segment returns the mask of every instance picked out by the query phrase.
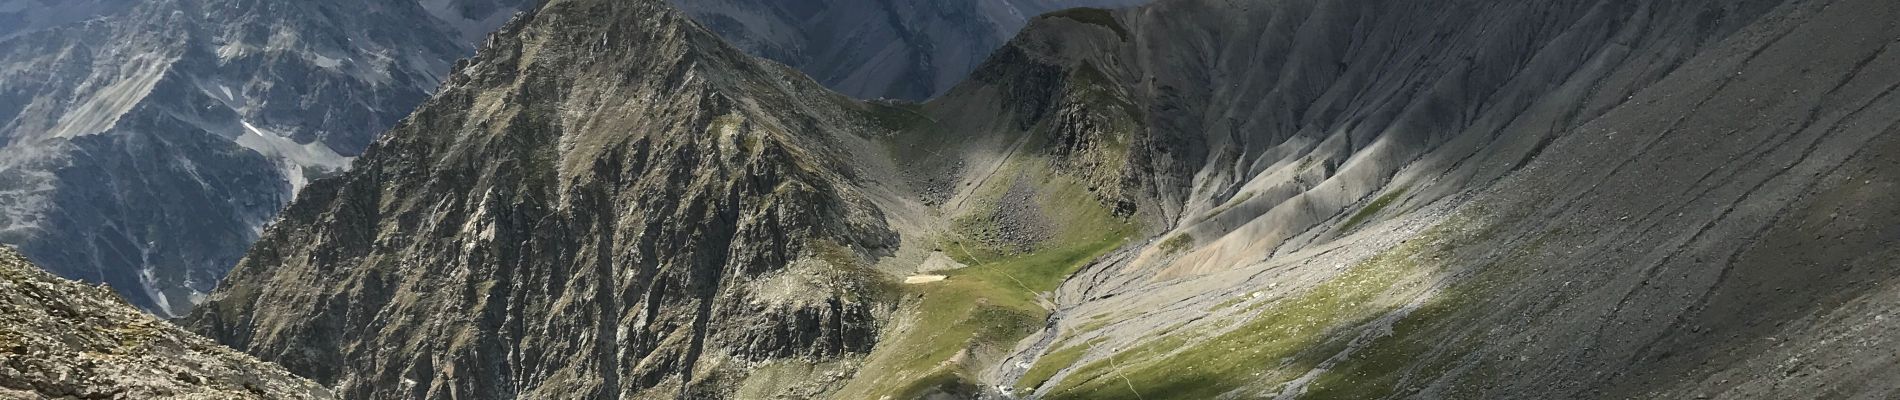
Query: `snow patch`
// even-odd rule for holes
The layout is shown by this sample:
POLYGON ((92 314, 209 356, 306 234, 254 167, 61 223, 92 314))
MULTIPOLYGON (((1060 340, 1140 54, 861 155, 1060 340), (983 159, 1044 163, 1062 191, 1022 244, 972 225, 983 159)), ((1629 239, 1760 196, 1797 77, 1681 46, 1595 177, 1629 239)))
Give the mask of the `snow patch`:
POLYGON ((140 285, 143 291, 154 303, 158 314, 167 318, 174 318, 178 316, 172 307, 167 297, 158 286, 157 275, 151 261, 153 251, 151 249, 154 243, 148 242, 140 247, 141 257, 138 277, 140 285))
POLYGON ((320 54, 310 54, 313 64, 321 68, 333 70, 338 69, 342 65, 344 60, 325 56, 320 54))
POLYGON ((308 173, 326 173, 346 170, 353 158, 340 155, 321 142, 300 144, 289 138, 259 128, 246 121, 240 121, 246 132, 235 139, 236 144, 258 152, 277 163, 284 177, 290 182, 293 196, 308 184, 308 173))
POLYGON ((177 316, 166 296, 157 286, 156 272, 149 264, 142 267, 139 271, 139 280, 143 291, 148 297, 152 299, 156 306, 156 313, 167 318, 173 318, 177 316))
POLYGON ((236 99, 235 95, 231 88, 227 85, 220 83, 218 87, 223 100, 228 103, 235 103, 236 99))

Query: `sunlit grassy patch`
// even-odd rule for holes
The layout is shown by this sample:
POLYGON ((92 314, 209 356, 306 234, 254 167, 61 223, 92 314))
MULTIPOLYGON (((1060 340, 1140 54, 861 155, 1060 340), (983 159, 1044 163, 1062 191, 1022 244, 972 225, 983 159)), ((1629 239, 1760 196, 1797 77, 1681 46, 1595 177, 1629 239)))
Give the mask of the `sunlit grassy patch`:
POLYGON ((973 358, 994 358, 1025 337, 1038 331, 1050 313, 1038 300, 1038 296, 1057 288, 1067 277, 1086 264, 1123 244, 1138 230, 1136 225, 1113 215, 1111 210, 1092 200, 1081 186, 1056 177, 1047 179, 1036 197, 1042 213, 1061 224, 1054 235, 1026 254, 998 249, 978 241, 946 240, 945 252, 970 267, 942 272, 947 277, 942 281, 906 286, 910 314, 915 318, 909 328, 884 339, 862 370, 878 372, 864 376, 868 380, 855 382, 839 395, 843 398, 912 398, 930 391, 961 387, 972 382, 969 360, 973 358))
POLYGON ((1019 390, 1029 390, 1041 385, 1061 370, 1072 365, 1086 353, 1092 347, 1100 343, 1102 339, 1097 339, 1056 350, 1041 356, 1020 379, 1017 385, 1019 390))
POLYGON ((1428 233, 1423 237, 1385 252, 1352 267, 1311 290, 1258 306, 1258 314, 1238 327, 1210 337, 1200 337, 1193 332, 1167 334, 1142 345, 1090 363, 1074 371, 1049 392, 1048 398, 1061 399, 1213 398, 1236 388, 1285 382, 1309 371, 1322 357, 1299 357, 1319 349, 1343 348, 1344 343, 1329 336, 1335 330, 1364 323, 1395 308, 1395 304, 1377 301, 1403 281, 1429 271, 1419 261, 1449 249, 1436 233, 1428 233))
POLYGON ((1352 216, 1341 226, 1340 230, 1345 231, 1349 230, 1368 220, 1370 217, 1374 216, 1400 198, 1407 192, 1408 188, 1399 188, 1379 197, 1366 205, 1366 206, 1352 216))

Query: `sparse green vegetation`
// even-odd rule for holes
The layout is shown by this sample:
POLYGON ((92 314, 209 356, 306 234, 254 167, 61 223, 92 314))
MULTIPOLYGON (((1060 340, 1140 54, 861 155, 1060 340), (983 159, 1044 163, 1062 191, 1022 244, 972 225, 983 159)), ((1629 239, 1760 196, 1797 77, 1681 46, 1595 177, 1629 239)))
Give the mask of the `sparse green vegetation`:
POLYGON ((1459 327, 1470 313, 1492 296, 1497 287, 1516 280, 1526 271, 1524 259, 1542 250, 1545 240, 1541 239, 1517 251, 1506 260, 1480 267, 1472 276, 1462 279, 1434 296, 1425 304, 1393 324, 1391 334, 1380 338, 1353 353, 1343 362, 1336 364, 1307 387, 1307 399, 1354 399, 1385 398, 1404 390, 1400 386, 1409 375, 1415 381, 1435 378, 1447 373, 1455 361, 1481 345, 1475 338, 1445 338, 1439 333, 1459 327))
POLYGON ((1075 329, 1079 333, 1091 332, 1100 329, 1115 321, 1112 319, 1102 318, 1109 314, 1098 314, 1098 315, 1082 325, 1075 329))
MULTIPOLYGON (((1051 238, 1035 245, 1033 252, 1015 253, 970 240, 948 240, 944 248, 952 257, 972 267, 945 272, 946 280, 907 287, 916 318, 904 333, 888 337, 866 362, 865 370, 881 371, 876 376, 850 384, 839 396, 846 398, 911 398, 935 388, 955 387, 975 381, 967 378, 970 359, 992 357, 1039 329, 1049 312, 1037 299, 1043 293, 1054 289, 1079 268, 1122 244, 1137 231, 1138 226, 1113 215, 1111 210, 1093 200, 1080 185, 1036 167, 1009 169, 1013 173, 1044 179, 1035 198, 1040 212, 1061 225, 1051 238)), ((1015 175, 989 182, 981 193, 1001 194, 987 186, 1007 187, 1015 175)))
POLYGON ((1256 196, 1254 192, 1249 191, 1247 192, 1242 192, 1234 198, 1224 203, 1208 214, 1209 217, 1223 213, 1240 204, 1242 204, 1256 196))
POLYGON ((1183 233, 1171 237, 1163 241, 1158 245, 1158 249, 1164 254, 1171 255, 1188 249, 1195 244, 1195 240, 1191 234, 1183 233))
POLYGON ((1223 301, 1208 309, 1210 312, 1227 308, 1232 307, 1245 301, 1250 297, 1243 295, 1237 295, 1223 301))
MULTIPOLYGON (((1306 292, 1263 305, 1258 316, 1225 333, 1198 340, 1187 335, 1173 334, 1077 369, 1050 392, 1050 399, 1135 399, 1140 397, 1129 390, 1130 385, 1148 393, 1167 393, 1174 398, 1212 398, 1238 387, 1282 382, 1304 373, 1324 357, 1298 357, 1319 348, 1343 347, 1344 343, 1336 340, 1329 342, 1326 334, 1340 328, 1360 324, 1396 306, 1378 300, 1406 278, 1428 272, 1419 261, 1439 250, 1440 234, 1429 233, 1420 239, 1390 250, 1361 263, 1306 292)), ((1443 224, 1434 233, 1447 229, 1443 224)))
POLYGON ((1369 218, 1376 215, 1392 203, 1400 198, 1410 189, 1406 187, 1402 187, 1381 196, 1369 203, 1363 208, 1348 219, 1340 228, 1341 231, 1349 231, 1353 228, 1364 222, 1369 218))
POLYGON ((872 301, 895 300, 901 290, 894 283, 887 280, 872 278, 880 275, 870 264, 863 262, 851 249, 830 240, 817 240, 812 242, 810 250, 816 258, 825 262, 831 268, 818 271, 825 279, 841 282, 848 282, 847 287, 852 288, 833 294, 842 299, 856 301, 872 301))
POLYGON ((1322 158, 1315 155, 1309 155, 1301 159, 1299 163, 1295 166, 1294 171, 1299 172, 1303 172, 1312 167, 1318 164, 1321 159, 1322 158))
POLYGON ((1021 390, 1030 390, 1041 385, 1061 370, 1072 365, 1090 349, 1100 343, 1103 339, 1098 338, 1084 343, 1049 352, 1038 358, 1036 362, 1020 379, 1016 387, 1021 390))

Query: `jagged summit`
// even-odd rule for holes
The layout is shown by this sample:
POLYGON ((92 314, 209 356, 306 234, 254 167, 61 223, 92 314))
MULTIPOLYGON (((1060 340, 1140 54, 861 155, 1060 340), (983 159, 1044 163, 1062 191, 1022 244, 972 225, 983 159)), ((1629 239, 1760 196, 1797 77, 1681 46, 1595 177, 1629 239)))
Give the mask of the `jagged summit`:
POLYGON ((883 98, 920 101, 940 95, 959 83, 991 53, 1016 33, 1032 16, 1071 7, 1124 7, 1145 3, 1141 0, 976 0, 954 1, 846 0, 676 0, 675 4, 731 43, 751 54, 793 66, 841 93, 864 99, 883 98))
POLYGON ((363 155, 352 172, 310 187, 190 323, 217 338, 338 388, 345 397, 692 397, 715 382, 737 382, 749 363, 782 358, 831 359, 868 350, 875 336, 874 316, 891 312, 864 260, 894 247, 893 236, 851 182, 856 172, 844 160, 864 145, 865 127, 856 105, 782 66, 754 60, 732 49, 661 1, 554 1, 504 27, 493 43, 453 74, 440 93, 363 155))

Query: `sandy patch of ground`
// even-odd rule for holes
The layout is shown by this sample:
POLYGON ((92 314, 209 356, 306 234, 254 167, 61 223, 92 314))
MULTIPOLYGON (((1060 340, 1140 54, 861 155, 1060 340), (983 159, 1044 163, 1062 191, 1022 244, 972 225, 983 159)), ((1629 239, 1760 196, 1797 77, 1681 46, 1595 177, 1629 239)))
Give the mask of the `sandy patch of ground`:
POLYGON ((904 278, 903 284, 917 284, 941 281, 948 277, 944 275, 915 275, 904 278))

